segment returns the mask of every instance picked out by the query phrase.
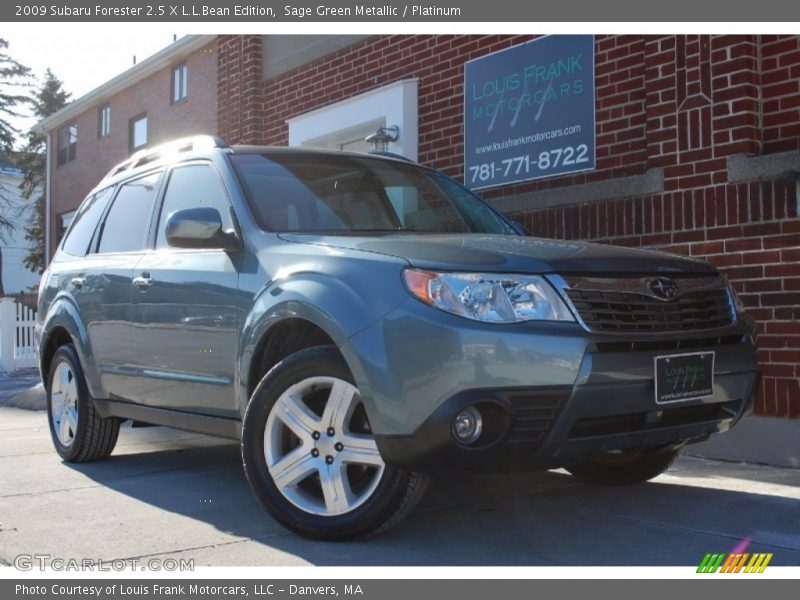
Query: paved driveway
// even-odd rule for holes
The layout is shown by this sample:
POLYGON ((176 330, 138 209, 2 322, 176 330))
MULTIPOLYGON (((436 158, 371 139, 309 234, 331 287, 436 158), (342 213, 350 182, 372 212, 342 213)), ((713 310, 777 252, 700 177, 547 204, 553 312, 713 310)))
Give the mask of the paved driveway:
POLYGON ((11 374, 0 372, 0 406, 2 406, 7 400, 16 395, 27 391, 33 386, 41 381, 37 370, 31 369, 11 374))
POLYGON ((405 522, 387 534, 361 542, 334 544, 307 541, 285 531, 267 516, 253 498, 241 469, 237 445, 209 437, 159 428, 123 429, 115 454, 106 462, 83 465, 63 465, 52 450, 44 412, 0 407, 0 560, 8 564, 16 554, 48 553, 59 558, 110 558, 159 557, 193 558, 198 565, 696 565, 707 551, 726 552, 747 538, 751 551, 774 551, 773 564, 800 565, 800 470, 737 464, 685 458, 653 483, 625 488, 589 487, 558 471, 509 476, 466 475, 460 480, 434 482, 422 504, 405 522))

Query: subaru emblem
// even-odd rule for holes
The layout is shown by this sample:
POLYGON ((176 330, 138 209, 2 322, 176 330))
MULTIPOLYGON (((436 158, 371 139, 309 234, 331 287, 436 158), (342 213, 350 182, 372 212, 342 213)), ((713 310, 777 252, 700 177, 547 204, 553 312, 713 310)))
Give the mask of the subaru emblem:
POLYGON ((660 277, 649 280, 648 287, 653 294, 660 299, 669 300, 673 299, 679 295, 680 291, 678 286, 674 280, 663 277, 660 277))

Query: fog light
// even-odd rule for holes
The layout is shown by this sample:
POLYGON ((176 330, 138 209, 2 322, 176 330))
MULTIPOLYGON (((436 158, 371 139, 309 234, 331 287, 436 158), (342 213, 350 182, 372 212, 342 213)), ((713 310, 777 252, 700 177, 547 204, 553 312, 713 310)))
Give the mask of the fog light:
POLYGON ((458 413, 452 424, 452 432, 457 441, 463 444, 470 444, 476 441, 481 434, 483 426, 481 414, 475 407, 467 407, 458 413))

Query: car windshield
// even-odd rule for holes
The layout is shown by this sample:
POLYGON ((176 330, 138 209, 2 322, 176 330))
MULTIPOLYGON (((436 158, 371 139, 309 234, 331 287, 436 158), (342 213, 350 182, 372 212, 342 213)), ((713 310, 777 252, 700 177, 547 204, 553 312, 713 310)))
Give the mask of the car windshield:
POLYGON ((511 224, 471 193, 443 174, 404 162, 343 154, 278 152, 267 154, 235 154, 231 158, 243 184, 260 226, 265 230, 283 232, 377 232, 398 231, 415 232, 515 234, 511 224))

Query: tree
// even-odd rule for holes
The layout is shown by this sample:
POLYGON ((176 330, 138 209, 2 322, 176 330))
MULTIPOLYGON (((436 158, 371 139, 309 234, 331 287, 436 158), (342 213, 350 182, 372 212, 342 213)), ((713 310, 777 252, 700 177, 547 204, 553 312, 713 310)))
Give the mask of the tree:
MULTIPOLYGON (((15 60, 5 51, 8 47, 8 42, 0 37, 0 151, 11 158, 18 130, 9 122, 11 118, 23 116, 19 111, 19 107, 29 102, 28 96, 21 92, 29 83, 29 69, 15 60)), ((0 214, 0 239, 4 239, 4 235, 13 227, 13 223, 2 214, 0 214)), ((9 201, 4 189, 0 188, 0 199, 6 205, 9 201)))
MULTIPOLYGON (((13 150, 15 140, 18 130, 11 124, 10 119, 21 116, 18 107, 25 104, 29 98, 20 91, 28 84, 29 69, 12 58, 6 51, 9 43, 4 39, 0 38, 0 151, 10 157, 13 150)), ((4 211, 0 211, 0 242, 5 241, 6 235, 13 227, 13 222, 5 215, 4 211)), ((11 205, 6 189, 0 183, 0 208, 11 205)), ((2 273, 0 273, 0 295, 3 295, 2 282, 2 273)), ((0 246, 0 265, 2 265, 2 250, 0 246)))
MULTIPOLYGON (((20 186, 23 198, 28 202, 32 202, 34 211, 33 218, 25 227, 25 239, 33 243, 24 261, 25 266, 30 270, 41 274, 46 267, 45 261, 46 195, 46 136, 31 128, 27 135, 26 144, 17 156, 16 164, 23 171, 23 180, 20 186)), ((63 83, 47 68, 42 85, 31 93, 30 100, 33 115, 38 119, 44 118, 58 111, 67 104, 70 94, 63 89, 63 83)))

